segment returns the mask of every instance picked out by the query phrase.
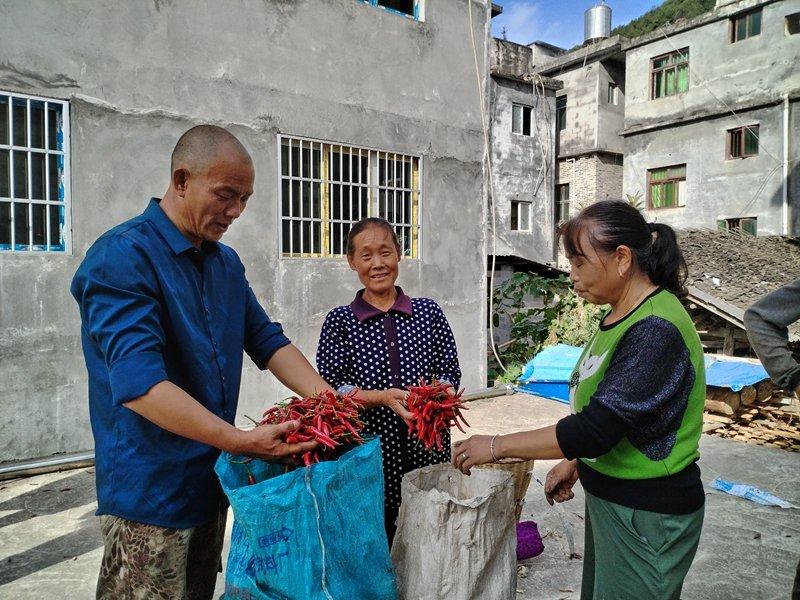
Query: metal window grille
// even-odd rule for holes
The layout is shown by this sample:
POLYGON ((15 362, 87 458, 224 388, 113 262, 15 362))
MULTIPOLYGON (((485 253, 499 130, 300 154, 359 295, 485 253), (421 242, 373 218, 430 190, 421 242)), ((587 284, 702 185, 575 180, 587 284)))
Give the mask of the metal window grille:
POLYGON ((67 102, 0 91, 0 251, 37 251, 64 252, 67 248, 69 189, 69 106, 67 102))
POLYGON ((655 209, 685 206, 685 194, 686 164, 648 170, 648 208, 655 209))
POLYGON ((678 51, 659 56, 651 59, 651 74, 650 97, 654 99, 674 95, 688 90, 689 80, 689 48, 685 48, 678 51))
POLYGON ((749 126, 736 128, 727 131, 727 158, 731 159, 736 158, 744 158, 757 155, 759 144, 759 124, 749 126))
POLYGON ((388 11, 407 16, 420 21, 424 20, 424 0, 359 0, 372 6, 381 7, 388 11))
POLYGON ((731 39, 731 43, 735 43, 751 37, 758 36, 761 32, 762 8, 750 12, 732 17, 730 23, 731 39))
POLYGON ((288 136, 279 136, 281 185, 281 251, 285 258, 317 258, 345 256, 347 236, 352 225, 363 218, 376 216, 387 220, 394 227, 404 257, 419 258, 420 233, 419 220, 421 201, 420 176, 421 159, 417 156, 288 136))

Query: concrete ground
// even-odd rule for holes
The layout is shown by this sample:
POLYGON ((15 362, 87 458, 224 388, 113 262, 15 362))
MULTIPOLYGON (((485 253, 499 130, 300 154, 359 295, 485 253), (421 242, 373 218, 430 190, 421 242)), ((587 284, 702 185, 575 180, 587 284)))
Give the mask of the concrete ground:
MULTIPOLYGON (((95 516, 94 471, 90 468, 0 482, 0 598, 92 599, 102 551, 98 520, 95 516)), ((707 495, 706 516, 700 548, 684 587, 683 599, 788 599, 796 566, 800 557, 800 525, 796 511, 762 506, 710 490, 707 495)), ((565 519, 574 531, 575 552, 583 554, 583 494, 578 484, 575 499, 554 509, 546 503, 540 486, 533 480, 526 498, 522 519, 537 521, 546 547, 543 555, 526 562, 527 576, 518 578, 518 599, 573 599, 579 597, 582 561, 570 558, 563 524, 565 519)), ((705 484, 717 476, 758 486, 800 506, 800 455, 703 435, 701 443, 701 465, 705 484)), ((509 432, 551 424, 567 413, 567 406, 548 400, 521 394, 471 403, 469 417, 473 433, 509 432)), ((557 461, 537 462, 534 473, 543 481, 549 467, 557 461)), ((217 589, 221 594, 224 584, 220 576, 217 589)))

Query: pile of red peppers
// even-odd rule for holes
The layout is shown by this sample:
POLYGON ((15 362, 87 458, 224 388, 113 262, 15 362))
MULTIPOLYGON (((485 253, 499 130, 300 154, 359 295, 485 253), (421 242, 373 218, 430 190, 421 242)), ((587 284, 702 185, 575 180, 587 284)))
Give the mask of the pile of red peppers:
POLYGON ((284 441, 290 444, 316 440, 319 445, 314 449, 294 458, 307 466, 326 460, 334 460, 337 448, 346 444, 360 444, 364 441, 360 433, 364 426, 363 422, 359 419, 359 412, 362 407, 355 399, 355 392, 343 396, 327 390, 307 398, 293 398, 286 404, 272 407, 265 412, 260 424, 277 424, 294 420, 300 422, 300 427, 288 433, 284 441))
POLYGON ((461 399, 463 389, 452 395, 448 394, 447 390, 452 387, 449 383, 445 383, 434 380, 428 385, 421 379, 418 386, 408 386, 409 394, 407 398, 407 406, 414 418, 409 424, 408 436, 416 437, 428 451, 435 447, 439 452, 443 450, 443 434, 446 430, 454 425, 458 427, 460 431, 465 432, 459 420, 468 428, 469 425, 463 416, 462 411, 467 409, 461 399))

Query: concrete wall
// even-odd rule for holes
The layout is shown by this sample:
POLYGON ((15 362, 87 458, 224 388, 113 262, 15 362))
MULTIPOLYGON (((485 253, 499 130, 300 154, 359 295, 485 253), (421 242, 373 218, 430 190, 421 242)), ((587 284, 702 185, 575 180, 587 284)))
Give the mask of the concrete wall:
MULTIPOLYGON (((624 139, 619 135, 624 126, 625 104, 625 68, 624 63, 612 60, 608 60, 599 63, 597 98, 598 111, 597 116, 597 137, 595 143, 597 149, 622 154, 624 150, 624 139), (608 102, 608 88, 610 82, 617 86, 617 103, 613 104, 608 102)), ((621 187, 621 177, 618 185, 621 187)))
MULTIPOLYGON (((800 86, 800 41, 796 36, 786 36, 784 30, 784 17, 788 14, 800 11, 800 0, 782 0, 763 6, 761 35, 730 44, 729 18, 723 18, 689 30, 671 34, 667 40, 661 35, 655 36, 650 43, 628 49, 626 63, 626 85, 625 128, 629 130, 662 124, 677 119, 685 119, 725 110, 723 102, 736 109, 741 106, 750 106, 779 99, 786 93, 796 93, 800 86), (650 100, 649 95, 651 57, 689 47, 691 76, 688 91, 672 96, 650 100)), ((747 0, 724 7, 718 14, 727 16, 745 8, 764 3, 747 0)))
MULTIPOLYGON (((491 138, 497 237, 497 256, 515 256, 539 263, 547 263, 553 261, 554 235, 554 179, 555 91, 545 86, 545 95, 541 96, 541 87, 535 88, 529 84, 493 77, 491 83, 491 138), (511 231, 511 201, 531 201, 531 231, 511 231), (512 133, 512 103, 532 107, 532 136, 512 133)), ((492 253, 491 238, 487 250, 492 253)))
MULTIPOLYGON (((778 105, 739 113, 740 120, 731 115, 720 118, 629 136, 624 168, 624 192, 630 194, 641 193, 644 200, 647 192, 647 169, 686 163, 686 207, 648 211, 648 217, 680 228, 695 227, 715 228, 718 218, 757 217, 759 234, 782 234, 782 197, 783 175, 781 166, 783 125, 783 106, 778 105), (726 130, 742 125, 759 124, 759 155, 742 159, 726 159, 726 130)), ((800 102, 791 102, 791 156, 797 157, 796 131, 800 131, 800 102)), ((791 181, 790 202, 794 204, 796 220, 800 195, 797 184, 797 162, 793 162, 794 177, 791 181)), ((794 235, 800 231, 795 224, 794 235)))
POLYGON ((566 128, 558 133, 557 150, 558 156, 572 155, 590 151, 596 148, 598 136, 598 118, 599 108, 598 103, 600 79, 600 63, 591 63, 584 66, 579 66, 571 70, 552 76, 562 81, 565 87, 557 93, 558 98, 566 94, 566 128))
MULTIPOLYGON (((282 260, 278 246, 277 134, 293 134, 423 156, 422 259, 402 261, 399 281, 410 294, 431 296, 441 303, 455 331, 466 387, 481 386, 485 379, 485 334, 475 321, 485 322, 485 197, 479 106, 465 1, 451 0, 428 2, 424 24, 351 0, 305 0, 225 3, 165 0, 121 4, 112 0, 86 0, 69 3, 15 0, 0 7, 0 90, 71 100, 72 252, 65 254, 0 254, 0 380, 4 385, 0 461, 91 448, 86 395, 86 375, 80 350, 78 311, 68 292, 69 281, 88 248, 103 231, 143 210, 149 197, 162 194, 168 184, 169 154, 179 134, 196 123, 213 122, 230 128, 252 152, 256 168, 256 189, 247 211, 223 240, 239 251, 256 295, 299 347, 312 358, 322 320, 331 307, 349 302, 360 285, 344 260, 282 260)), ((246 364, 238 413, 255 412, 286 394, 273 378, 246 364)), ((481 69, 485 63, 486 9, 480 2, 472 3, 481 69)))

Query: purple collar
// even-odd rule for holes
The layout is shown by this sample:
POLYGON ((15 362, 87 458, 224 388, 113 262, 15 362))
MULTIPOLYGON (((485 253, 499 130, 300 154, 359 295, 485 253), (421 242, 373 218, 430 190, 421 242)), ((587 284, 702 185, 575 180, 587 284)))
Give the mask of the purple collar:
MULTIPOLYGON (((355 298, 350 305, 351 309, 358 320, 362 322, 368 319, 385 313, 372 305, 363 299, 364 289, 358 291, 355 298)), ((406 295, 399 286, 395 286, 397 293, 397 297, 394 303, 387 313, 392 311, 401 313, 412 316, 412 302, 410 297, 406 295)))

